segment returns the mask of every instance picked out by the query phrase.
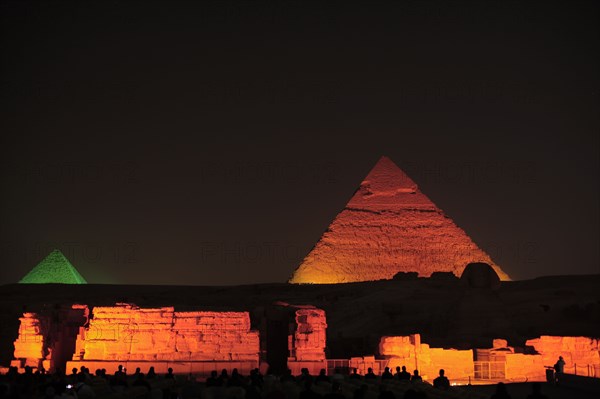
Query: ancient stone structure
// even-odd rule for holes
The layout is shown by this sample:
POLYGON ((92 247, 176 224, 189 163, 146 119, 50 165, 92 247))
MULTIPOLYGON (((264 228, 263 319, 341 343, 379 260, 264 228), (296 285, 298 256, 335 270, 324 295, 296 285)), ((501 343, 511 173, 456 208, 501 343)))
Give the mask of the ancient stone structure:
POLYGON ((258 366, 259 354, 259 331, 251 330, 249 314, 245 312, 210 312, 206 311, 178 312, 172 307, 145 309, 129 304, 120 304, 114 307, 95 307, 88 326, 80 329, 72 362, 68 362, 67 368, 85 366, 91 369, 104 368, 113 372, 119 364, 131 369, 137 367, 145 369, 153 365, 157 372, 164 372, 171 366, 176 372, 183 373, 193 372, 206 374, 212 370, 224 368, 235 368, 246 373, 258 366))
POLYGON ((343 210, 339 213, 313 249, 306 257, 290 279, 290 283, 339 283, 390 279, 399 272, 418 272, 420 276, 429 276, 435 272, 451 272, 460 277, 467 263, 478 262, 489 263, 503 281, 510 277, 457 226, 427 197, 420 191, 415 183, 387 157, 382 157, 361 184, 359 188, 343 210))
POLYGON ((520 349, 508 346, 507 340, 495 339, 491 349, 480 349, 476 351, 477 368, 476 377, 483 379, 501 380, 509 382, 536 381, 546 381, 545 370, 552 367, 561 355, 565 361, 565 373, 587 376, 600 376, 600 362, 598 340, 585 337, 542 336, 539 338, 528 340, 525 348, 520 349))
POLYGON ((19 283, 34 284, 56 283, 67 284, 86 284, 87 282, 62 253, 60 250, 54 250, 19 281, 19 283))
POLYGON ((325 312, 326 311, 312 307, 300 308, 295 311, 295 324, 293 332, 288 339, 288 346, 290 353, 288 360, 288 366, 294 373, 299 374, 301 368, 308 368, 312 374, 318 373, 320 369, 327 367, 325 351, 326 345, 326 330, 327 326, 325 312))
POLYGON ((20 368, 27 366, 35 368, 44 367, 46 370, 50 368, 49 359, 45 359, 49 354, 45 345, 43 329, 42 324, 37 314, 33 313, 24 313, 20 320, 19 334, 17 340, 14 341, 14 356, 15 360, 11 361, 11 365, 20 368))
POLYGON ((19 368, 29 366, 35 369, 42 367, 46 370, 54 370, 56 366, 63 367, 66 361, 71 358, 75 345, 75 339, 78 329, 86 322, 89 312, 86 305, 74 305, 70 307, 60 307, 49 310, 41 314, 35 313, 24 313, 20 320, 19 334, 14 344, 14 359, 10 364, 19 368))
POLYGON ((444 369, 449 377, 455 381, 459 380, 466 381, 474 377, 474 363, 472 350, 463 350, 436 348, 432 348, 427 344, 421 342, 420 334, 415 334, 408 336, 388 336, 380 338, 379 351, 382 356, 389 360, 387 365, 393 369, 398 366, 406 366, 408 371, 419 370, 421 376, 426 380, 432 381, 437 376, 440 369, 444 369))

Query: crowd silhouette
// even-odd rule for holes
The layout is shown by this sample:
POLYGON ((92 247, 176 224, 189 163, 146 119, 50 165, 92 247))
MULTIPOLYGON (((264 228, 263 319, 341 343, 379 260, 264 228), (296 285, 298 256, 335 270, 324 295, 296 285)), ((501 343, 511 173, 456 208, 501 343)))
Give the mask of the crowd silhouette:
MULTIPOLYGON (((165 374, 157 374, 151 365, 145 375, 139 367, 131 374, 120 364, 114 374, 108 374, 105 369, 97 369, 93 374, 85 367, 71 369, 70 375, 61 372, 47 373, 42 369, 34 371, 28 366, 20 373, 16 367, 11 367, 6 374, 0 376, 0 399, 40 398, 45 399, 73 399, 127 397, 158 399, 364 399, 403 399, 446 398, 487 398, 487 396, 476 396, 460 388, 453 387, 442 368, 432 384, 424 382, 417 369, 411 374, 404 367, 396 367, 394 375, 388 366, 379 376, 370 367, 363 377, 356 368, 350 373, 337 369, 329 375, 324 368, 314 377, 306 367, 296 376, 288 369, 279 376, 268 372, 264 375, 257 368, 250 371, 249 375, 242 375, 235 367, 230 371, 223 369, 219 372, 214 369, 206 379, 198 380, 192 375, 176 375, 170 367, 165 374)), ((498 383, 491 399, 510 399, 506 384, 498 383)), ((534 383, 528 399, 544 399, 540 383, 534 383)))

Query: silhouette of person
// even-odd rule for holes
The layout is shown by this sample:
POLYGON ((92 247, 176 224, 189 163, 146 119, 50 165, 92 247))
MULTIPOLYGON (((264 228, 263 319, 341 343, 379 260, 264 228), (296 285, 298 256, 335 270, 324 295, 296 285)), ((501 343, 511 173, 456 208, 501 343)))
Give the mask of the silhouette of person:
POLYGON ((357 373, 357 368, 353 368, 353 373, 348 377, 351 379, 359 379, 363 378, 357 373))
POLYGON ((422 382, 422 378, 419 374, 418 370, 415 369, 412 376, 411 377, 410 381, 413 382, 422 382))
POLYGON ((402 371, 399 373, 398 378, 401 380, 410 380, 411 376, 409 372, 406 371, 406 366, 402 366, 402 371))
POLYGON ((496 390, 494 394, 492 395, 490 399, 511 399, 511 397, 508 393, 506 386, 503 382, 499 382, 496 386, 496 390))
POLYGON ((210 375, 211 376, 206 379, 206 387, 213 387, 220 386, 219 381, 217 377, 217 372, 216 370, 212 370, 210 375))
POLYGON ((156 374, 155 371, 154 366, 151 366, 148 371, 146 377, 148 379, 154 379, 156 378, 156 374))
POLYGON ((555 364, 554 366, 555 374, 555 382, 558 383, 560 377, 564 372, 565 362, 562 356, 559 356, 559 358, 555 364))
POLYGON ((532 393, 526 397, 528 398, 526 399, 548 399, 548 397, 547 396, 542 394, 541 391, 541 384, 538 382, 534 382, 532 385, 532 393))
POLYGON ((132 382, 132 386, 142 386, 147 388, 149 392, 151 389, 151 387, 149 383, 145 380, 144 375, 143 373, 139 372, 138 373, 136 369, 136 377, 133 383, 132 382))
POLYGON ((226 369, 222 369, 220 376, 218 378, 219 386, 226 386, 228 382, 229 378, 229 377, 228 373, 226 369))
POLYGON ((330 382, 330 378, 326 375, 326 371, 325 369, 321 369, 318 376, 316 377, 315 381, 317 384, 321 382, 325 382, 329 383, 330 382))
POLYGON ((377 377, 374 373, 372 368, 368 368, 368 371, 364 378, 367 379, 376 379, 377 377))
POLYGON ((228 386, 237 386, 239 387, 243 385, 243 376, 239 373, 237 368, 233 368, 231 376, 228 382, 228 386))
POLYGON ((331 392, 328 393, 324 395, 323 399, 345 399, 345 397, 342 393, 341 390, 341 386, 339 382, 333 382, 332 386, 331 387, 331 392))
POLYGON ((354 391, 353 395, 353 399, 365 399, 368 391, 368 387, 366 384, 362 384, 359 388, 354 391))
POLYGON ((299 381, 305 383, 306 381, 310 381, 312 384, 313 378, 313 377, 308 369, 309 368, 302 368, 301 370, 301 374, 298 378, 299 381))
POLYGON ((165 375, 165 379, 175 379, 175 377, 173 373, 173 369, 170 367, 169 366, 167 374, 165 375))
POLYGON ((448 379, 445 375, 445 370, 440 368, 439 372, 439 376, 433 380, 433 387, 444 390, 448 390, 450 386, 450 383, 448 379))
POLYGON ((317 393, 312 390, 312 379, 307 379, 304 381, 304 385, 305 389, 299 393, 299 399, 321 399, 322 397, 321 395, 317 393))
POLYGON ((282 382, 292 382, 296 381, 295 377, 292 374, 292 373, 291 369, 288 368, 281 377, 280 380, 282 382))
POLYGON ((378 399, 395 399, 395 396, 393 392, 388 389, 386 385, 382 384, 381 386, 380 384, 380 392, 378 396, 378 399))
POLYGON ((391 372, 390 371, 389 367, 385 367, 384 372, 382 374, 381 378, 382 380, 389 379, 393 379, 393 376, 391 372))

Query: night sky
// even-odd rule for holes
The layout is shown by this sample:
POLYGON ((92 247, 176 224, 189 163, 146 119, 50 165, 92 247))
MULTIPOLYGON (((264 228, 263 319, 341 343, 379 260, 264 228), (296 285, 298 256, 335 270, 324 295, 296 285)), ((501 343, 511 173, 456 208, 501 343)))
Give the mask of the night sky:
POLYGON ((455 5, 434 2, 373 5, 279 3, 107 2, 40 3, 1 1, 0 6, 1 185, 0 230, 0 284, 16 282, 54 248, 60 248, 90 283, 227 285, 286 281, 382 154, 388 156, 412 177, 424 192, 515 280, 546 275, 599 273, 599 52, 598 4, 593 2, 478 2, 455 5))

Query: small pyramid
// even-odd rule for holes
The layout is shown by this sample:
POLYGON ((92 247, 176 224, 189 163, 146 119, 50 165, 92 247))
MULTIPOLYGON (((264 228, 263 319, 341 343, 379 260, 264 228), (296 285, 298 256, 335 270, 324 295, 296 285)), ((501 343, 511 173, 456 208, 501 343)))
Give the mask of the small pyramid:
POLYGON ((60 250, 55 249, 26 275, 18 283, 33 284, 56 283, 69 284, 87 284, 87 282, 79 273, 60 250))
POLYGON ((366 177, 346 206, 336 217, 318 242, 295 271, 289 283, 339 283, 391 279, 399 272, 418 272, 419 276, 428 277, 434 272, 452 272, 459 278, 468 263, 481 262, 491 265, 502 280, 510 280, 509 276, 504 272, 449 218, 430 199, 420 192, 417 185, 387 157, 382 157, 366 177))

